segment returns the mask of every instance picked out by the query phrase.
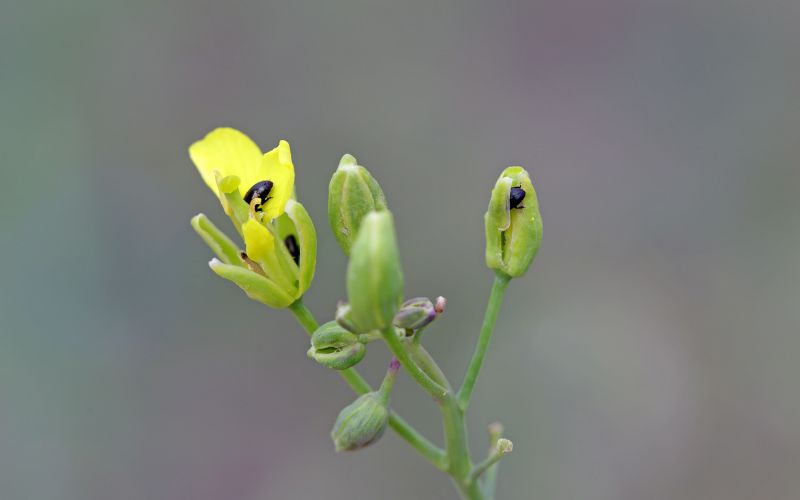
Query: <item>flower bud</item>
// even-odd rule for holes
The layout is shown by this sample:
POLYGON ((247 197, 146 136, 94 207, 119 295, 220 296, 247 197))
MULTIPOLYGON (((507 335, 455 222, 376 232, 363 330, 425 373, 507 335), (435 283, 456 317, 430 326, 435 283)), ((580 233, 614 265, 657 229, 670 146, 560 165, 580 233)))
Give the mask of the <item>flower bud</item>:
POLYGON ((357 164, 357 160, 351 155, 347 154, 342 157, 339 166, 330 181, 328 203, 328 215, 330 224, 335 237, 345 254, 349 256, 363 218, 371 211, 381 211, 387 208, 385 197, 379 185, 371 175, 366 168, 357 164))
POLYGON ((376 391, 362 395, 340 412, 331 432, 331 436, 337 451, 353 451, 367 446, 378 440, 382 436, 387 426, 389 417, 388 402, 401 363, 394 357, 390 363, 386 374, 380 388, 376 391))
POLYGON ((521 167, 507 167, 500 176, 493 190, 489 206, 485 216, 486 242, 486 262, 488 267, 512 277, 518 277, 524 275, 534 258, 540 246, 542 235, 542 222, 536 194, 527 172, 521 167))
POLYGON ((423 297, 418 297, 407 301, 403 303, 394 318, 393 323, 396 327, 408 330, 418 330, 428 325, 436 318, 437 314, 434 304, 427 298, 423 297))
POLYGON ((387 407, 376 391, 361 396, 341 411, 338 416, 331 433, 331 437, 337 451, 353 451, 367 446, 378 440, 383 434, 387 426, 389 414, 387 407))
POLYGON ((347 273, 347 288, 353 323, 357 326, 360 332, 383 329, 391 325, 403 295, 403 279, 392 215, 389 211, 370 212, 363 220, 359 233, 353 245, 347 273))
POLYGON ((366 351, 365 345, 358 341, 358 336, 343 329, 334 320, 320 326, 311 337, 311 347, 306 354, 322 365, 337 370, 343 370, 354 366, 364 358, 366 351))

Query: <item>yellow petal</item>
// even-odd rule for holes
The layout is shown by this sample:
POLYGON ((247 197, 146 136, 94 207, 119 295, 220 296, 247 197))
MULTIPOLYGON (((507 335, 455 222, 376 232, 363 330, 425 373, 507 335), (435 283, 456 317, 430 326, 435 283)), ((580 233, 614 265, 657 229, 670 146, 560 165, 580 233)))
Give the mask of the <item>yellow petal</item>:
POLYGON ((269 253, 273 251, 275 243, 274 238, 268 229, 254 219, 250 219, 242 226, 243 236, 245 242, 247 255, 252 259, 259 262, 266 260, 269 253))
POLYGON ((243 194, 252 184, 247 184, 254 176, 260 167, 262 160, 262 155, 258 146, 248 137, 240 131, 230 128, 217 128, 208 134, 201 140, 196 142, 190 146, 189 151, 190 156, 203 179, 209 187, 215 194, 219 195, 215 172, 218 171, 221 178, 229 176, 238 176, 242 181, 239 187, 243 194))
POLYGON ((295 174, 288 142, 281 140, 276 148, 263 155, 257 174, 258 178, 254 182, 269 180, 273 182, 273 186, 269 194, 270 199, 266 203, 262 203, 262 210, 268 220, 274 219, 284 213, 286 203, 291 197, 293 192, 295 174))

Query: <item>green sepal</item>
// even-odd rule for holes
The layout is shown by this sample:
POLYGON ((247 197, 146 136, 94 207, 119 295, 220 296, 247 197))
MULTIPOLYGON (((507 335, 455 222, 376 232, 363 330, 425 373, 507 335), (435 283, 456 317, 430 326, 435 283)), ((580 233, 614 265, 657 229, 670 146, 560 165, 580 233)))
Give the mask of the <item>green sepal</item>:
POLYGON ((238 285, 247 295, 250 298, 273 308, 279 309, 288 307, 295 299, 290 296, 280 287, 266 277, 243 267, 223 263, 217 259, 212 259, 209 263, 209 267, 218 275, 238 285))
POLYGON ((286 214, 291 220, 294 226, 295 234, 300 251, 298 268, 299 294, 300 296, 309 288, 314 276, 316 263, 317 251, 317 238, 314 224, 310 216, 302 204, 290 199, 285 206, 286 214))
POLYGON ((347 287, 352 321, 359 331, 382 330, 391 324, 402 300, 403 292, 403 278, 392 214, 388 211, 370 212, 363 220, 359 233, 353 245, 347 273, 347 287))
POLYGON ((243 264, 241 257, 241 250, 231 239, 215 226, 207 216, 203 214, 199 214, 191 219, 191 226, 221 261, 227 264, 242 266, 243 264))
POLYGON ((336 171, 333 175, 329 184, 328 213, 329 222, 335 237, 345 254, 349 256, 363 218, 371 211, 381 211, 387 208, 385 196, 379 185, 366 168, 357 164, 357 160, 352 155, 346 154, 342 158, 336 171))

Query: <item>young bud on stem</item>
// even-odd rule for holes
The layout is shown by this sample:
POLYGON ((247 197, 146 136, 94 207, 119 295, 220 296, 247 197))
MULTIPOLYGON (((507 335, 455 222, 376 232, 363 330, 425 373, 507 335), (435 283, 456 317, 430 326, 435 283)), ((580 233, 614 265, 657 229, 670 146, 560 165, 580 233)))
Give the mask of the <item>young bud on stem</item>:
POLYGON ((434 305, 428 298, 422 297, 412 299, 408 300, 401 305, 400 309, 394 318, 393 323, 396 327, 408 330, 418 330, 426 326, 436 319, 437 313, 434 305))
POLYGON ((366 351, 365 345, 358 341, 358 336, 342 328, 334 320, 320 326, 311 337, 311 347, 306 354, 322 365, 337 370, 343 370, 354 366, 364 358, 366 351))
POLYGON ((500 176, 492 192, 491 200, 485 216, 486 241, 486 262, 488 267, 512 277, 518 277, 524 275, 534 258, 540 246, 542 235, 542 222, 536 194, 527 172, 522 167, 507 167, 500 176))
POLYGON ((360 332, 384 329, 391 324, 403 295, 403 278, 392 215, 387 211, 369 213, 364 219, 353 247, 347 273, 347 288, 352 320, 360 332))
POLYGON ((361 396, 342 410, 338 416, 331 432, 331 436, 337 451, 351 451, 365 447, 377 441, 383 434, 387 426, 389 415, 388 404, 391 391, 400 364, 397 360, 393 359, 382 384, 378 391, 368 393, 361 396))
POLYGON ((335 237, 345 254, 349 256, 363 218, 371 211, 381 211, 387 208, 385 197, 381 188, 365 167, 357 165, 357 160, 352 156, 347 154, 342 157, 338 168, 332 177, 329 187, 328 210, 329 221, 335 237))

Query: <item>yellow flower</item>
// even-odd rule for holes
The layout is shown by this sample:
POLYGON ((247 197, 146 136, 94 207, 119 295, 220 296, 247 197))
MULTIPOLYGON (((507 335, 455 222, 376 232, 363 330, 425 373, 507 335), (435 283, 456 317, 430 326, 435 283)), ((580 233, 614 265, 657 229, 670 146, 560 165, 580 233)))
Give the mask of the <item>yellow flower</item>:
POLYGON ((288 142, 281 140, 276 148, 264 154, 252 140, 241 132, 232 128, 217 128, 190 146, 189 153, 191 158, 208 187, 219 197, 221 193, 219 184, 222 180, 234 189, 238 188, 240 194, 243 198, 254 185, 267 180, 272 184, 265 195, 267 200, 262 199, 260 209, 267 221, 284 214, 286 203, 292 197, 295 173, 288 142))

